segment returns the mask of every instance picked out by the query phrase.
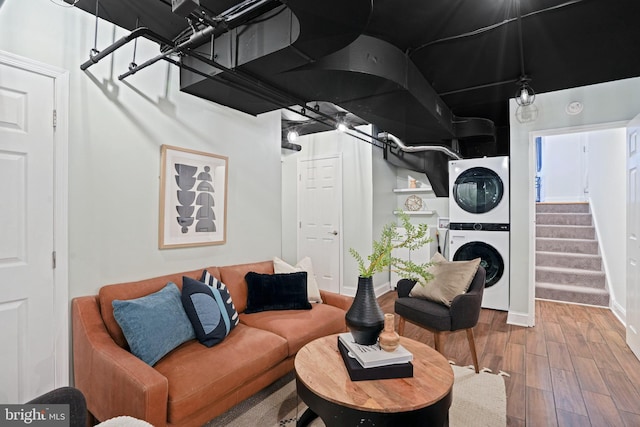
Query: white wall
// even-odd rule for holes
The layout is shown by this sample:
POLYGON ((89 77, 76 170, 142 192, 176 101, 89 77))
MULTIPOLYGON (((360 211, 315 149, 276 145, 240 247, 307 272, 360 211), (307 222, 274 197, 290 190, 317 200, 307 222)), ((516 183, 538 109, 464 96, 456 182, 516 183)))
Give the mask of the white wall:
POLYGON ((542 167, 541 172, 542 202, 586 202, 586 197, 585 191, 588 187, 586 162, 583 148, 586 144, 586 135, 582 133, 555 135, 544 137, 542 141, 542 167))
POLYGON ((534 177, 535 173, 535 136, 558 133, 573 128, 596 126, 630 120, 640 112, 640 78, 635 78, 548 93, 537 94, 535 104, 539 112, 537 119, 533 122, 519 123, 516 118, 516 101, 510 100, 510 114, 511 120, 510 137, 511 185, 511 283, 509 322, 513 323, 534 325, 534 267, 532 263, 534 249, 535 199, 534 177), (584 110, 579 115, 568 115, 565 110, 566 106, 573 101, 583 102, 584 110))
POLYGON ((298 159, 304 160, 342 153, 343 187, 343 256, 341 293, 348 295, 355 295, 359 273, 357 263, 349 253, 349 248, 354 248, 365 258, 371 251, 372 243, 373 217, 371 213, 373 208, 372 169, 372 145, 343 133, 330 131, 302 136, 295 142, 303 147, 301 151, 284 153, 282 160, 282 198, 283 208, 282 229, 283 233, 282 244, 282 254, 285 261, 295 264, 297 256, 297 196, 296 173, 298 159))
MULTIPOLYGON (((69 263, 70 297, 95 293, 101 285, 144 278, 208 266, 270 259, 281 252, 280 116, 278 111, 256 118, 198 98, 179 92, 178 69, 162 61, 145 69, 123 82, 117 80, 117 75, 127 71, 134 47, 131 43, 84 72, 79 69, 93 46, 95 21, 91 15, 76 8, 61 7, 48 0, 5 0, 0 9, 0 49, 69 70, 70 74, 69 149, 69 260, 57 260, 69 263), (162 143, 229 156, 227 221, 227 243, 223 245, 181 249, 158 250, 158 226, 160 147, 162 143)), ((104 21, 99 21, 98 50, 128 33, 104 21)), ((158 46, 141 38, 138 42, 136 62, 140 63, 158 54, 158 46)))
MULTIPOLYGON (((373 239, 378 239, 385 225, 396 221, 396 217, 393 213, 396 199, 393 189, 395 185, 396 175, 396 167, 392 165, 383 158, 383 149, 376 147, 372 147, 372 176, 373 206, 372 231, 373 239)), ((374 286, 387 290, 396 285, 390 283, 390 273, 379 273, 374 278, 374 286)))
POLYGON ((626 196, 627 189, 626 180, 626 130, 622 128, 585 133, 588 143, 590 204, 595 223, 597 227, 599 244, 613 303, 619 307, 613 307, 618 312, 625 312, 626 302, 626 196))

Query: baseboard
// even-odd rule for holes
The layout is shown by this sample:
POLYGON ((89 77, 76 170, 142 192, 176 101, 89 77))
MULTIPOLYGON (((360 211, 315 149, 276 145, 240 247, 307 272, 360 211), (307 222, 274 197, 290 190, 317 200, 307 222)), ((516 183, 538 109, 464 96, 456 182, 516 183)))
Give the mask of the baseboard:
MULTIPOLYGON (((385 282, 374 287, 374 291, 377 298, 391 291, 391 287, 390 282, 385 282)), ((357 291, 357 287, 355 288, 343 288, 341 294, 347 296, 354 297, 357 291)))
POLYGON ((535 325, 534 318, 527 313, 521 313, 510 311, 509 310, 507 320, 507 324, 526 327, 532 327, 535 325))
POLYGON ((610 308, 612 312, 625 327, 626 327, 626 309, 620 305, 617 301, 613 300, 610 308))
POLYGON ((391 291, 391 286, 390 282, 387 282, 382 284, 375 287, 375 293, 376 297, 379 297, 391 291))

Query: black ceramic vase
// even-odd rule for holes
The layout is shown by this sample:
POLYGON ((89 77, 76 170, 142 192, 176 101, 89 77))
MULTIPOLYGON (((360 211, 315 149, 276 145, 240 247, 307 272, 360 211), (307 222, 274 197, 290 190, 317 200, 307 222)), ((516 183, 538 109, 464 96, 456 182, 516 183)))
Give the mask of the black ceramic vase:
POLYGON ((358 277, 358 285, 356 294, 354 299, 352 305, 345 315, 346 323, 356 343, 363 345, 371 345, 376 343, 379 335, 384 326, 384 315, 377 301, 374 291, 372 277, 358 277))

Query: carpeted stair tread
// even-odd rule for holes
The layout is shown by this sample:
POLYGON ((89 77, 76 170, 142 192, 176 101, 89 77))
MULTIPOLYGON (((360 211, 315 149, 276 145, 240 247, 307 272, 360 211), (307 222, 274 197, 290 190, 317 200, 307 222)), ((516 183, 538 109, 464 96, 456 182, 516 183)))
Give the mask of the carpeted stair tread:
POLYGON ((549 267, 571 268, 595 271, 602 271, 602 258, 596 254, 572 253, 564 252, 542 251, 536 251, 536 261, 538 266, 549 267))
POLYGON ((598 254, 598 248, 597 241, 590 239, 573 239, 549 237, 536 237, 536 251, 566 253, 568 252, 586 254, 598 254))
POLYGON ((592 216, 588 213, 559 213, 552 212, 548 213, 536 213, 536 223, 539 225, 573 225, 592 226, 592 216))
POLYGON ((594 226, 560 225, 546 224, 545 225, 536 225, 536 237, 566 238, 587 239, 595 239, 595 228, 594 226))
POLYGON ((589 213, 589 203, 536 203, 536 212, 543 213, 589 213))
POLYGON ((609 306, 609 292, 603 289, 585 288, 574 285, 566 285, 540 282, 536 282, 536 298, 541 299, 576 303, 607 307, 609 306))
POLYGON ((536 282, 536 289, 545 289, 562 290, 570 292, 583 293, 598 295, 608 295, 607 290, 603 289, 596 288, 584 287, 577 285, 565 284, 561 284, 541 282, 536 282))
POLYGON ((605 273, 601 271, 594 271, 579 269, 541 266, 536 266, 535 272, 536 276, 536 281, 560 284, 579 284, 584 287, 588 287, 605 289, 606 286, 605 273))

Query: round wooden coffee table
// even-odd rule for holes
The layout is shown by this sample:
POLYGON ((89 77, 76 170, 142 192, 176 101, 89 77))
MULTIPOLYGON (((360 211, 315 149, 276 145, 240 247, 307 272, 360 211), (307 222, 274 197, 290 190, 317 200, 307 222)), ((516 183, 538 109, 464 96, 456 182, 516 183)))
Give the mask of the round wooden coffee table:
POLYGON ((409 378, 356 381, 351 381, 337 346, 337 334, 317 339, 306 345, 297 353, 294 363, 296 375, 297 393, 309 408, 300 419, 298 425, 304 425, 318 415, 329 426, 443 426, 448 424, 448 411, 452 401, 453 371, 447 360, 439 353, 427 345, 404 337, 400 337, 400 343, 413 354, 414 376, 409 378))

